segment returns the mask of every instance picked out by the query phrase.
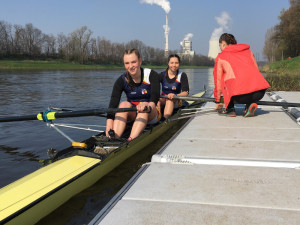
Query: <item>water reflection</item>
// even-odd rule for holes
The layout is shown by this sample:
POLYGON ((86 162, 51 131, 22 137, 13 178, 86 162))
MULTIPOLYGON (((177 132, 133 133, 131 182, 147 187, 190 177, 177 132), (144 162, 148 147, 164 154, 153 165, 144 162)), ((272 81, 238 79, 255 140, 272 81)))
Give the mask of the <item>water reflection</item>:
POLYGON ((31 152, 28 151, 24 152, 19 152, 18 149, 20 148, 16 147, 11 147, 3 145, 0 145, 0 152, 2 151, 6 154, 13 156, 13 160, 19 161, 22 160, 36 161, 35 162, 39 161, 39 156, 31 153, 31 152))

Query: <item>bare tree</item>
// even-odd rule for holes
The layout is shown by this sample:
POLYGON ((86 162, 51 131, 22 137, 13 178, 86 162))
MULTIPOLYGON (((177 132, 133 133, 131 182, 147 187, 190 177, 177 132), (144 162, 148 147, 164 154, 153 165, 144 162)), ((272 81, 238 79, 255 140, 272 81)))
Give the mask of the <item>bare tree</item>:
POLYGON ((269 62, 273 62, 276 61, 276 57, 278 49, 279 43, 278 37, 277 36, 277 32, 275 28, 276 27, 271 27, 273 28, 268 29, 265 36, 265 43, 263 51, 265 56, 267 57, 269 62))
POLYGON ((89 44, 92 32, 93 31, 89 30, 86 26, 84 26, 79 29, 78 29, 71 33, 71 40, 70 44, 72 51, 72 55, 75 60, 81 63, 84 63, 88 57, 88 44, 89 44))
POLYGON ((112 47, 111 41, 103 39, 102 39, 98 37, 97 41, 98 55, 99 53, 98 57, 102 63, 109 63, 109 58, 111 54, 110 55, 111 49, 111 45, 112 47))
POLYGON ((48 57, 50 56, 55 57, 56 51, 56 38, 52 35, 44 35, 43 41, 42 52, 44 54, 48 57))
POLYGON ((42 44, 43 46, 43 40, 44 36, 40 29, 34 28, 32 24, 26 24, 24 28, 22 26, 16 25, 14 26, 15 30, 15 36, 14 40, 16 51, 22 54, 26 54, 32 56, 37 56, 41 54, 42 44))
POLYGON ((58 56, 59 58, 69 60, 70 58, 69 41, 70 38, 69 38, 62 33, 59 33, 57 36, 56 40, 57 42, 57 46, 58 56))
POLYGON ((97 47, 97 40, 95 38, 91 38, 90 43, 90 47, 89 45, 90 51, 89 56, 90 54, 90 59, 95 62, 96 61, 97 61, 98 50, 97 47))
POLYGON ((12 26, 4 21, 0 21, 0 54, 4 54, 8 55, 12 53, 13 47, 12 27, 12 26))

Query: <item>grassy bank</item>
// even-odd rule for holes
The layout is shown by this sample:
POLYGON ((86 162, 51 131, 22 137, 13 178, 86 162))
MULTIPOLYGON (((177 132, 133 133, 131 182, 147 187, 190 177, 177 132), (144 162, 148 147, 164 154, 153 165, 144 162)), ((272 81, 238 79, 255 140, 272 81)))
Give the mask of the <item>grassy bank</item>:
POLYGON ((269 90, 272 91, 300 91, 300 56, 294 58, 275 62, 271 64, 264 66, 261 70, 261 72, 266 73, 266 78, 269 83, 271 87, 269 90))
POLYGON ((90 69, 88 70, 97 69, 119 69, 123 68, 123 66, 113 65, 84 65, 70 62, 66 62, 57 60, 44 61, 40 60, 0 60, 0 70, 85 70, 90 69))
MULTIPOLYGON (((46 61, 38 60, 0 60, 0 70, 86 70, 109 69, 124 69, 124 65, 84 65, 70 62, 66 62, 61 60, 48 60, 50 61, 44 60, 46 61)), ((161 69, 165 69, 166 65, 161 66, 151 65, 141 65, 145 68, 161 69)), ((181 69, 202 68, 207 68, 209 67, 197 66, 181 66, 181 69)))
POLYGON ((265 66, 262 68, 262 72, 264 72, 268 74, 283 75, 300 75, 300 56, 298 57, 275 62, 265 66))

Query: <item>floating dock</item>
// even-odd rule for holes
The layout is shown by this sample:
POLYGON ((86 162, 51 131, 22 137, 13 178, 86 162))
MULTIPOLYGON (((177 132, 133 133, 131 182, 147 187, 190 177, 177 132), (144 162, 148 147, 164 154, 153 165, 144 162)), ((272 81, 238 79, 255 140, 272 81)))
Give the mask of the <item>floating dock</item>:
MULTIPOLYGON (((236 105, 237 117, 232 118, 221 116, 211 110, 216 104, 208 102, 193 119, 178 132, 174 138, 170 141, 153 157, 151 162, 144 165, 134 176, 89 224, 106 224, 126 224, 130 225, 145 224, 216 224, 220 225, 287 224, 300 225, 300 121, 295 116, 300 109, 284 109, 280 107, 268 106, 259 106, 255 117, 249 118, 242 117, 243 105, 236 105)), ((265 94, 264 101, 275 101, 300 102, 300 92, 277 92, 270 96, 265 94)))

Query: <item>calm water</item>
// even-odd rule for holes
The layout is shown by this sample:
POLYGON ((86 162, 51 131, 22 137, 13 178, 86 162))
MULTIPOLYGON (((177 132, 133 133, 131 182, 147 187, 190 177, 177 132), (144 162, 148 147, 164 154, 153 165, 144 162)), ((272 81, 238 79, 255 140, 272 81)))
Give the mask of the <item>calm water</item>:
MULTIPOLYGON (((0 72, 0 117, 19 115, 36 114, 45 110, 49 107, 69 108, 73 110, 99 108, 107 108, 113 84, 123 71, 119 70, 98 70, 96 71, 71 71, 13 72, 0 72)), ((0 188, 36 170, 41 167, 39 160, 47 158, 47 149, 51 148, 62 149, 70 145, 68 140, 42 122, 38 121, 26 121, 20 122, 0 123, 0 188)), ((87 224, 97 213, 128 180, 142 163, 149 161, 152 153, 146 154, 141 153, 129 160, 106 176, 90 188, 76 196, 42 221, 40 224, 87 224)), ((213 85, 212 69, 185 69, 189 79, 191 95, 202 91, 205 84, 209 95, 212 93, 213 85)), ((82 117, 78 118, 65 119, 61 122, 76 124, 90 124, 105 125, 105 119, 100 117, 82 117)), ((69 129, 62 129, 73 139, 79 141, 83 140, 96 133, 69 129)), ((155 143, 159 146, 164 143, 155 143)))

